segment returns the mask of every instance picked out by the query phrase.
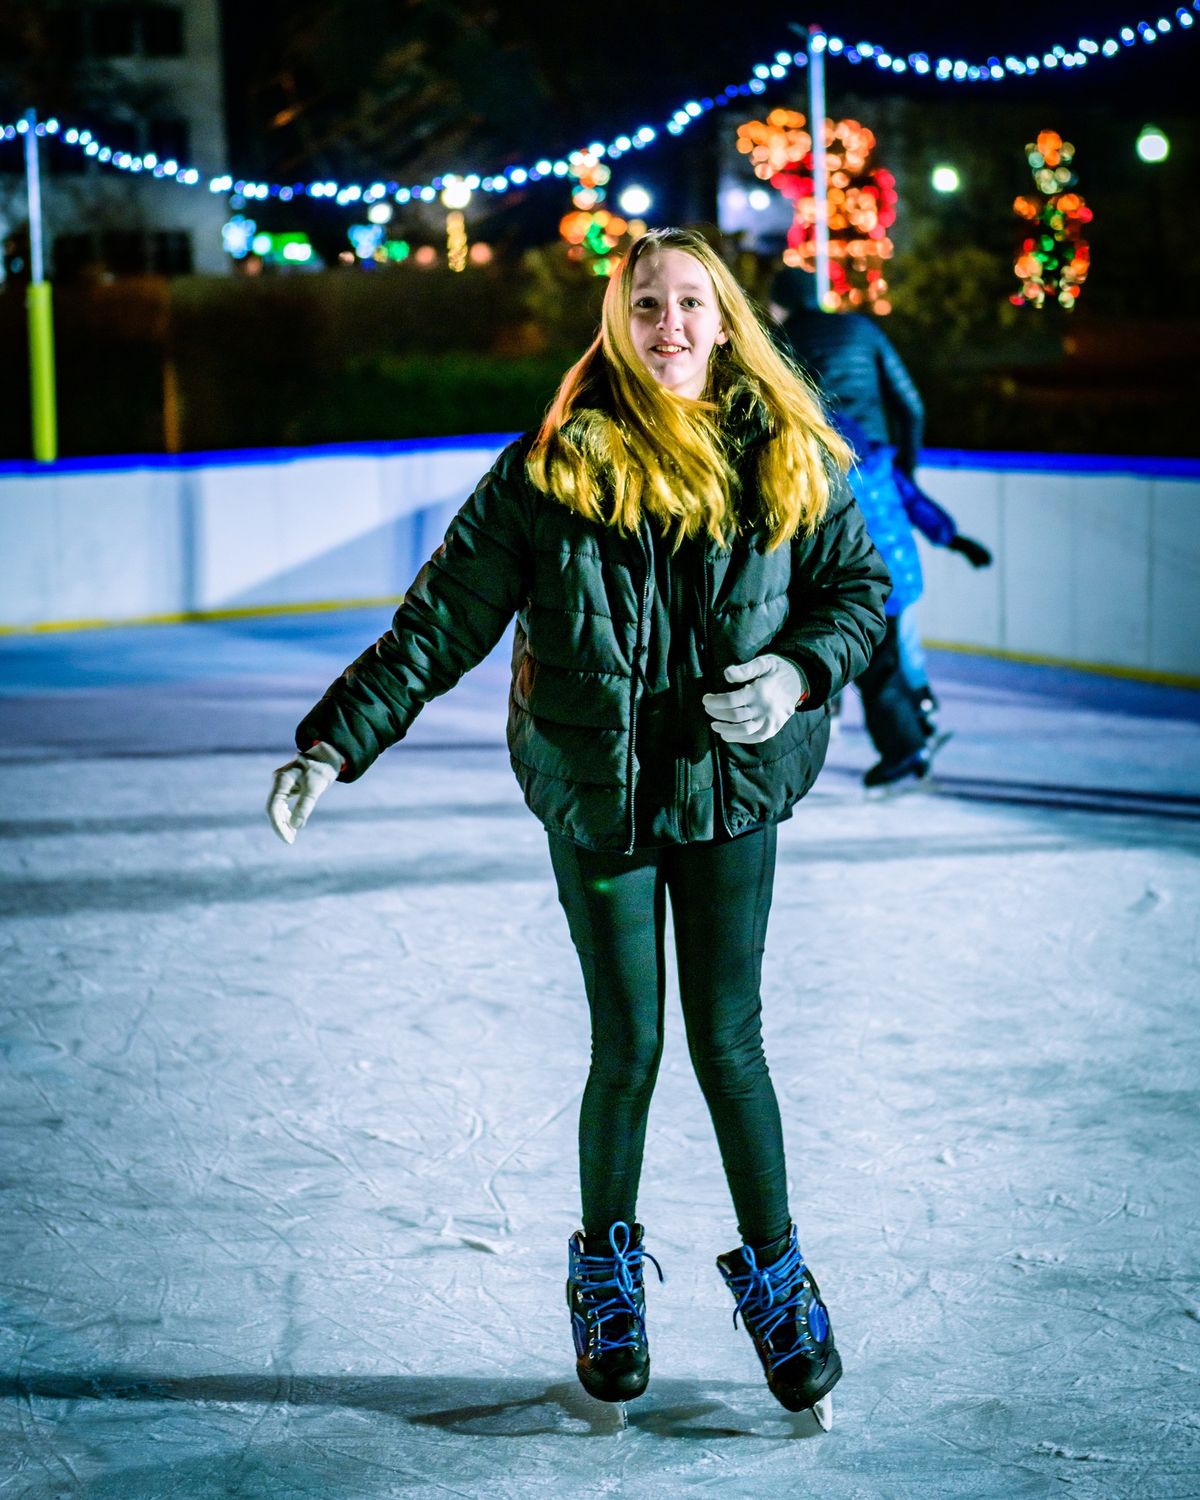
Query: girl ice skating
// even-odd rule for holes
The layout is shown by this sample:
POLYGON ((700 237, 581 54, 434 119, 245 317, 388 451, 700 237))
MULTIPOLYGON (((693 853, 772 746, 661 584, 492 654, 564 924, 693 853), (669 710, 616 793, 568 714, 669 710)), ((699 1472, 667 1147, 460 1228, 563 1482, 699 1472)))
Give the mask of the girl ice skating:
POLYGON ((779 824, 816 780, 828 743, 828 700, 862 672, 883 632, 888 576, 844 480, 850 454, 808 386, 777 351, 724 263, 697 233, 670 228, 642 236, 608 286, 598 338, 564 379, 541 429, 507 447, 461 510, 396 612, 391 630, 345 671, 298 727, 299 756, 277 772, 268 810, 278 834, 290 843, 332 780, 355 781, 384 749, 402 738, 420 710, 490 652, 516 616, 507 743, 527 803, 546 828, 559 896, 580 961, 591 1016, 592 1054, 578 1125, 583 1227, 569 1240, 567 1292, 579 1380, 599 1400, 624 1401, 646 1390, 650 1366, 643 1279, 649 1255, 636 1206, 647 1118, 663 1045, 665 902, 671 901, 681 998, 690 1054, 713 1120, 743 1243, 717 1260, 778 1401, 828 1420, 828 1395, 842 1371, 827 1313, 801 1254, 789 1207, 780 1112, 761 1046, 759 983, 779 824))

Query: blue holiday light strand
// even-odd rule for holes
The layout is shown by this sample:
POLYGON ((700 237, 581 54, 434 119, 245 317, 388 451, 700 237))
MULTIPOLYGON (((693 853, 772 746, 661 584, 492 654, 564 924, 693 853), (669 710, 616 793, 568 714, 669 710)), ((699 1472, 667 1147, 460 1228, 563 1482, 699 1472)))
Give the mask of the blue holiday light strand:
MULTIPOLYGON (((559 159, 543 158, 528 166, 512 166, 492 175, 444 173, 427 182, 407 186, 393 180, 344 184, 331 180, 278 184, 239 179, 228 173, 207 178, 207 189, 214 194, 233 194, 247 200, 274 198, 286 202, 296 198, 333 199, 338 205, 369 204, 389 197, 399 204, 435 201, 443 188, 452 182, 495 195, 549 178, 567 178, 572 164, 584 155, 615 161, 654 142, 662 131, 675 137, 714 108, 723 108, 738 99, 759 95, 809 61, 806 52, 779 51, 771 63, 757 63, 748 82, 730 86, 716 95, 686 102, 659 128, 644 126, 607 143, 595 141, 559 159)), ((1110 59, 1139 44, 1150 45, 1175 31, 1191 30, 1200 0, 1194 0, 1190 8, 1179 6, 1171 16, 1127 26, 1101 42, 1082 36, 1072 49, 1057 44, 1042 54, 991 56, 982 64, 918 51, 901 56, 878 44, 864 41, 852 44, 838 36, 815 31, 812 48, 854 66, 873 63, 877 69, 899 75, 910 73, 940 82, 967 83, 991 82, 1060 69, 1077 70, 1093 60, 1110 59)), ((109 147, 87 129, 64 128, 56 118, 36 123, 37 136, 53 136, 101 164, 134 174, 169 180, 193 188, 206 181, 198 169, 149 153, 140 155, 109 147)), ((16 140, 29 130, 25 119, 0 127, 0 144, 16 140)))
MULTIPOLYGON (((1175 10, 1173 19, 1163 15, 1154 24, 1144 21, 1120 28, 1116 36, 1099 42, 1087 37, 1080 38, 1073 49, 1058 44, 1041 54, 991 56, 981 65, 945 56, 930 58, 928 53, 918 52, 900 56, 873 42, 848 43, 840 37, 823 34, 814 35, 813 48, 856 65, 872 61, 878 68, 898 74, 912 72, 921 76, 929 75, 939 82, 992 82, 1012 76, 1027 76, 1046 70, 1083 68, 1092 59, 1109 59, 1140 43, 1150 44, 1178 29, 1186 31, 1194 25, 1193 10, 1200 11, 1200 0, 1194 0, 1190 9, 1182 6, 1175 10)), ((754 70, 757 77, 766 77, 761 65, 754 70)))

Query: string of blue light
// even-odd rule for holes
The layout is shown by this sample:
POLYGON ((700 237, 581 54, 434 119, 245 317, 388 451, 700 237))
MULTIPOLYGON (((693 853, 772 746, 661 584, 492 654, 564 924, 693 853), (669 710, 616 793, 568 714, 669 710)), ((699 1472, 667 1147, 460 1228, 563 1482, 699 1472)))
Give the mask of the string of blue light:
MULTIPOLYGON (((274 198, 285 202, 300 197, 335 200, 339 206, 393 199, 396 203, 433 202, 448 183, 457 182, 474 191, 498 194, 549 178, 566 179, 573 163, 585 155, 613 161, 651 145, 662 132, 676 137, 714 108, 724 108, 736 100, 762 94, 772 85, 808 63, 806 52, 779 51, 772 62, 756 64, 748 81, 680 106, 660 128, 645 126, 607 142, 595 141, 558 159, 542 158, 528 166, 512 166, 490 175, 443 173, 426 183, 404 185, 394 180, 344 184, 330 180, 282 184, 240 179, 227 172, 207 178, 208 191, 253 200, 274 198)), ((919 51, 900 56, 881 45, 865 41, 852 44, 838 36, 819 31, 813 34, 812 48, 854 66, 873 64, 877 69, 899 75, 908 73, 946 83, 986 83, 1062 69, 1073 72, 1094 60, 1112 59, 1125 49, 1154 44, 1162 37, 1192 29, 1200 0, 1193 0, 1191 7, 1178 6, 1173 15, 1125 26, 1101 42, 1082 36, 1072 49, 1058 44, 1041 54, 990 56, 983 64, 919 51)), ((150 153, 136 154, 109 147, 90 130, 62 126, 56 118, 36 122, 36 135, 55 137, 105 166, 197 188, 206 180, 198 169, 150 153)), ((0 126, 0 144, 18 140, 30 127, 25 119, 0 126)))

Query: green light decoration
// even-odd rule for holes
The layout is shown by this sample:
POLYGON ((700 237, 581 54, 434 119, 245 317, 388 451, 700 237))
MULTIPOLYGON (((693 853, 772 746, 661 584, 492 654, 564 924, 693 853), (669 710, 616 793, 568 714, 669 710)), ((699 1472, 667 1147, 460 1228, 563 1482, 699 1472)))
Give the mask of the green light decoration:
POLYGON ((1076 148, 1055 132, 1044 131, 1024 149, 1040 196, 1022 195, 1014 201, 1014 212, 1034 231, 1023 240, 1013 269, 1022 286, 1009 298, 1013 305, 1042 308, 1050 297, 1067 311, 1074 309, 1090 267, 1090 251, 1082 229, 1094 216, 1082 196, 1072 190, 1077 180, 1072 164, 1076 148))
POLYGON ((304 265, 314 262, 315 252, 306 234, 299 232, 275 232, 259 231, 254 221, 235 216, 222 229, 225 250, 236 259, 245 259, 250 253, 266 263, 304 265))
POLYGON ((619 252, 648 227, 642 219, 625 219, 605 208, 606 186, 611 177, 611 170, 592 152, 576 152, 571 155, 567 176, 571 179, 573 210, 560 221, 560 234, 567 243, 567 255, 572 260, 586 263, 594 275, 610 276, 620 262, 619 252))
POLYGON ((585 248, 595 256, 604 256, 611 247, 611 245, 603 226, 593 222, 584 237, 583 244, 585 248))

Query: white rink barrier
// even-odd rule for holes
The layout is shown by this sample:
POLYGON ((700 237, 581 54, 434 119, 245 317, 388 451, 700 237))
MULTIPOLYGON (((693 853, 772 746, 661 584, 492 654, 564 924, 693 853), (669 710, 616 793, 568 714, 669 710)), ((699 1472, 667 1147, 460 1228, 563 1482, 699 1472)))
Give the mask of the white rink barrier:
MULTIPOLYGON (((58 629, 376 602, 402 593, 507 437, 487 436, 181 455, 0 464, 0 632, 58 629)), ((922 636, 939 644, 1146 675, 1200 679, 1200 461, 929 450, 918 478, 966 532, 994 550, 995 567, 976 572, 960 555, 922 546, 927 588, 918 612, 922 636)))
POLYGON ((994 567, 977 571, 959 554, 920 543, 926 590, 918 609, 920 631, 925 640, 1018 657, 1111 668, 1140 675, 1189 678, 1200 687, 1200 460, 1120 458, 930 450, 917 478, 954 517, 961 532, 978 539, 994 551, 994 567))

